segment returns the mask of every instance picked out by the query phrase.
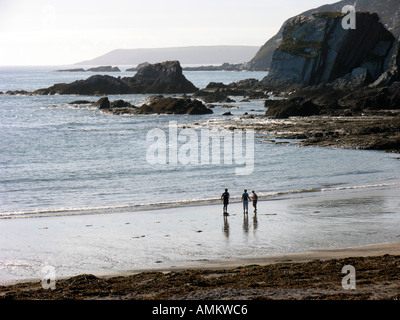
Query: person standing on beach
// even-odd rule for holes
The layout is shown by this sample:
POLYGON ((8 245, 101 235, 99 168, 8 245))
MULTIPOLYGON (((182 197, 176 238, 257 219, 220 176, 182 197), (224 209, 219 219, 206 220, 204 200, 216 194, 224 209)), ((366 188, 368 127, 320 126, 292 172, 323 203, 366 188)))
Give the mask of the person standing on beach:
POLYGON ((230 196, 227 188, 225 188, 225 192, 222 194, 221 199, 223 202, 223 214, 228 214, 227 209, 227 207, 229 203, 229 196, 230 196))
POLYGON ((257 203, 258 197, 254 190, 252 190, 252 194, 251 197, 253 202, 254 212, 255 214, 257 211, 257 203))
POLYGON ((247 215, 248 211, 248 204, 249 196, 247 192, 247 189, 245 189, 241 199, 243 203, 243 206, 244 214, 246 213, 247 215))

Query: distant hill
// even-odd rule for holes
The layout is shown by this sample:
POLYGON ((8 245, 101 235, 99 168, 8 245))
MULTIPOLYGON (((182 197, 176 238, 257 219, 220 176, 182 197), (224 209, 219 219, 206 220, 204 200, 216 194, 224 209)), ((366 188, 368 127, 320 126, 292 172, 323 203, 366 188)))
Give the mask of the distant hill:
POLYGON ((249 61, 259 50, 259 46, 235 46, 227 45, 225 46, 196 46, 180 47, 160 48, 126 49, 120 49, 114 50, 96 58, 76 63, 76 65, 136 65, 144 62, 155 63, 170 60, 178 60, 182 64, 221 64, 226 62, 231 64, 238 63, 243 63, 249 61))
MULTIPOLYGON (((310 17, 313 13, 330 11, 333 12, 341 12, 341 9, 346 5, 354 5, 357 12, 363 12, 377 13, 380 18, 380 20, 387 29, 397 38, 400 34, 400 0, 382 0, 378 1, 374 0, 343 0, 335 3, 321 6, 317 8, 306 11, 295 17, 301 16, 310 17)), ((250 61, 246 67, 253 70, 265 70, 269 68, 272 58, 272 56, 275 50, 282 42, 282 33, 286 24, 294 18, 292 17, 286 21, 276 35, 267 41, 250 61)))

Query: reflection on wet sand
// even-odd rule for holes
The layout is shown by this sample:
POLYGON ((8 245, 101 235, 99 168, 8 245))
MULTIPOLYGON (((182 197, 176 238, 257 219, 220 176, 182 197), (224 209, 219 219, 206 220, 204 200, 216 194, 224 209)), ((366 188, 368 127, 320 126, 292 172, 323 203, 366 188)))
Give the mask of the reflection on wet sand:
POLYGON ((224 215, 224 220, 223 231, 226 238, 229 238, 229 228, 228 215, 224 215))
POLYGON ((248 214, 244 214, 243 217, 243 229, 244 233, 246 233, 247 234, 249 230, 248 214))
MULTIPOLYGON (((228 239, 230 235, 230 229, 228 217, 230 215, 224 215, 223 218, 223 227, 222 229, 225 237, 228 239)), ((250 228, 248 214, 244 214, 243 216, 242 229, 246 235, 249 232, 250 228)), ((255 213, 252 219, 253 219, 253 223, 252 225, 255 233, 258 227, 258 221, 257 214, 255 213)))

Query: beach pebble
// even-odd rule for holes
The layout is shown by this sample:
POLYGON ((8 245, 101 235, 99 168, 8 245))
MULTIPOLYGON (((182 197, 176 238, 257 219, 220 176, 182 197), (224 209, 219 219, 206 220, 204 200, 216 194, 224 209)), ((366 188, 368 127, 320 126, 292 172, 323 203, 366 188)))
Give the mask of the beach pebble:
POLYGON ((139 236, 135 236, 131 238, 133 239, 137 239, 146 237, 144 236, 146 235, 143 235, 139 236))

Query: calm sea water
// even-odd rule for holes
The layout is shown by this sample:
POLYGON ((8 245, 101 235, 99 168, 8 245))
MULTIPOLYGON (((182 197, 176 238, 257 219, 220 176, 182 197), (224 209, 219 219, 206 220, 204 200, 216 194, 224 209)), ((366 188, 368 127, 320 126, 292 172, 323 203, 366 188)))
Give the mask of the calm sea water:
MULTIPOLYGON (((253 173, 245 176, 235 175, 236 164, 202 165, 151 165, 146 160, 146 152, 149 146, 145 136, 151 129, 160 128, 167 133, 170 122, 175 121, 179 127, 189 123, 225 119, 221 113, 228 111, 217 104, 212 115, 164 115, 124 116, 108 115, 92 107, 68 105, 71 101, 82 99, 95 101, 100 97, 72 96, 22 96, 0 95, 0 214, 3 218, 25 215, 46 215, 70 213, 85 213, 95 210, 108 211, 130 208, 134 210, 150 204, 171 206, 218 198, 227 186, 233 198, 240 196, 244 188, 257 190, 260 195, 269 196, 279 193, 296 193, 306 190, 358 187, 396 184, 400 182, 400 162, 395 155, 372 151, 334 150, 277 145, 266 143, 256 135, 255 144, 255 161, 253 173)), ((0 91, 15 90, 33 90, 61 82, 66 82, 89 77, 89 73, 60 73, 51 71, 61 67, 1 67, 0 72, 0 91)), ((248 78, 262 79, 266 74, 262 72, 185 72, 186 77, 201 89, 211 81, 229 83, 248 78)), ((230 110, 236 118, 244 113, 261 114, 265 112, 262 99, 240 103, 241 97, 232 97, 239 102, 229 103, 237 108, 230 110)), ((124 99, 138 106, 147 100, 147 95, 124 95, 120 96, 109 96, 110 100, 124 99)), ((122 72, 117 75, 127 76, 133 73, 122 72)))

